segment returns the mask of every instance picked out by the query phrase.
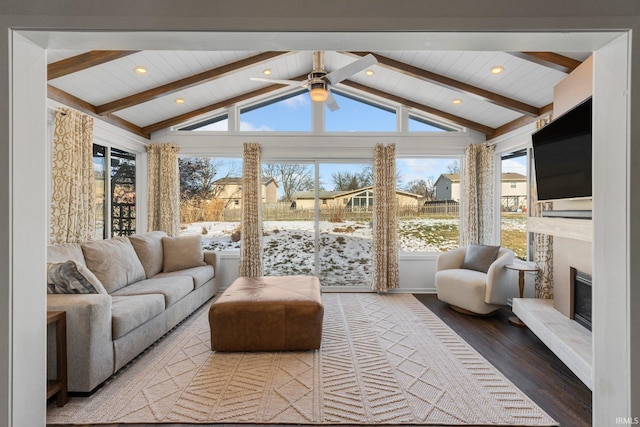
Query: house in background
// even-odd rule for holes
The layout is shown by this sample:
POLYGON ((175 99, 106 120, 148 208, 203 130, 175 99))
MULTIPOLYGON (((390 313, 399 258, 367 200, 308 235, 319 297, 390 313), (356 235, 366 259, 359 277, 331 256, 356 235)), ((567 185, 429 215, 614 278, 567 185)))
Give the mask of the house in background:
MULTIPOLYGON (((501 185, 500 189, 502 210, 504 211, 513 212, 526 209, 527 193, 527 177, 517 173, 502 173, 501 178, 501 185)), ((435 200, 438 201, 452 200, 458 202, 460 201, 460 174, 441 174, 435 182, 435 200)))
POLYGON ((460 174, 441 174, 437 179, 434 185, 435 187, 435 200, 437 201, 452 200, 458 202, 460 201, 460 174))
MULTIPOLYGON (((343 207, 350 209, 364 209, 373 207, 373 187, 369 186, 354 190, 342 191, 319 191, 319 197, 320 209, 343 207)), ((314 209, 315 203, 315 191, 299 191, 293 194, 297 209, 314 209)), ((399 206, 419 206, 423 199, 423 196, 398 190, 396 190, 396 194, 399 206)))
MULTIPOLYGON (((217 198, 225 200, 225 208, 233 209, 237 209, 241 208, 242 202, 242 177, 225 177, 214 181, 214 193, 217 194, 217 198)), ((262 203, 277 203, 277 199, 278 185, 274 178, 270 177, 263 177, 261 180, 261 193, 262 203)))

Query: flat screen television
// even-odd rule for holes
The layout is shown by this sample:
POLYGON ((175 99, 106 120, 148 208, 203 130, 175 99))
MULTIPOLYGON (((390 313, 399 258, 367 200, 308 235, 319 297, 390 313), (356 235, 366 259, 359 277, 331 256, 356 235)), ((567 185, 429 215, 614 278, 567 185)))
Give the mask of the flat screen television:
POLYGON ((534 166, 538 200, 570 199, 592 197, 592 101, 590 97, 589 99, 555 119, 532 135, 534 166))

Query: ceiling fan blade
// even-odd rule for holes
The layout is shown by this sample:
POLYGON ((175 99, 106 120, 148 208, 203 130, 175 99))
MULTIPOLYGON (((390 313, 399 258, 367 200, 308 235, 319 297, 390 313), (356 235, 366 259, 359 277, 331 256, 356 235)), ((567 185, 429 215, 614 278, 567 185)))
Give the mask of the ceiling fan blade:
POLYGON ((331 111, 335 111, 339 109, 339 106, 335 98, 331 92, 332 91, 328 91, 328 96, 325 102, 326 107, 331 111))
POLYGON ((250 80, 255 81, 266 82, 274 84, 292 85, 295 86, 304 86, 307 82, 306 80, 304 81, 286 80, 272 79, 256 77, 250 77, 250 80))
POLYGON ((326 75, 325 77, 329 82, 330 84, 334 85, 371 66, 378 62, 376 58, 371 54, 367 54, 367 55, 353 62, 326 75))

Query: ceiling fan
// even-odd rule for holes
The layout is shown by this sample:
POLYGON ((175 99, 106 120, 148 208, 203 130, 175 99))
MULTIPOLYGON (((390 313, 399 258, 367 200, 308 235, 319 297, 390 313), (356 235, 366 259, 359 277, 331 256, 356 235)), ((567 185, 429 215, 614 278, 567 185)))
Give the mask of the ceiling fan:
POLYGON ((329 110, 334 111, 339 108, 337 102, 331 93, 330 87, 377 63, 377 60, 371 53, 343 67, 328 73, 324 68, 324 51, 315 51, 313 54, 313 68, 307 79, 302 81, 272 79, 256 77, 249 78, 254 81, 258 81, 304 87, 309 88, 309 94, 312 100, 318 102, 324 102, 329 110))

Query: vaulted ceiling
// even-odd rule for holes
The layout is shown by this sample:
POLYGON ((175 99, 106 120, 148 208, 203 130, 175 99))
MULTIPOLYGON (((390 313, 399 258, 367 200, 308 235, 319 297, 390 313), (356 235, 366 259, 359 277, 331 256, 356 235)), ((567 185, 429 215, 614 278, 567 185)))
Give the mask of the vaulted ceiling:
MULTIPOLYGON (((247 104, 268 94, 279 94, 292 88, 279 84, 255 81, 250 77, 263 77, 263 70, 269 68, 273 79, 303 80, 312 71, 313 51, 95 51, 49 50, 48 55, 48 97, 147 138, 154 132, 179 125, 238 104, 247 104), (137 74, 133 69, 144 66, 148 72, 143 75, 137 74), (175 103, 179 97, 185 102, 175 103)), ((362 71, 339 83, 335 87, 395 106, 401 105, 436 118, 483 133, 490 139, 531 122, 552 109, 553 87, 588 57, 589 53, 454 51, 384 51, 362 52, 326 51, 323 64, 328 72, 338 69, 369 53, 373 54, 379 62, 370 67, 372 76, 362 71), (503 73, 493 74, 490 69, 495 66, 503 66, 503 73)))

